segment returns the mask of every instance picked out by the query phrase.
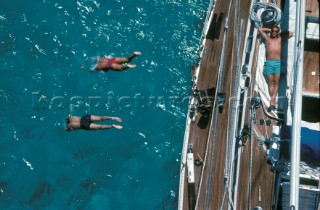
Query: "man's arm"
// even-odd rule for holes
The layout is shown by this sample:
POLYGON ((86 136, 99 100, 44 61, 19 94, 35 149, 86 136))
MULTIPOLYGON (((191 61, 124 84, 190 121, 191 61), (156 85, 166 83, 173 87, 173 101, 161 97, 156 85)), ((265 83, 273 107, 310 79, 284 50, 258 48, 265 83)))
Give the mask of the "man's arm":
POLYGON ((271 31, 271 29, 269 28, 259 28, 258 31, 261 36, 265 39, 268 39, 269 37, 266 33, 266 32, 270 33, 271 31))
POLYGON ((288 39, 292 37, 293 36, 293 32, 289 31, 283 31, 285 32, 281 32, 281 38, 287 38, 288 39))

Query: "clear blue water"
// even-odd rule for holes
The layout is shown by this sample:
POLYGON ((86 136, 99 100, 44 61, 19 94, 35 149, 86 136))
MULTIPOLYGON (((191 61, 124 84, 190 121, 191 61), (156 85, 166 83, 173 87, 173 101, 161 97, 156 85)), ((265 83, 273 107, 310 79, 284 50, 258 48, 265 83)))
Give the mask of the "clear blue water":
POLYGON ((152 0, 130 1, 119 0, 97 1, 81 0, 76 1, 54 0, 21 1, 15 0, 0 0, 0 72, 1 76, 0 91, 0 209, 177 209, 180 158, 186 118, 187 102, 182 99, 189 95, 190 70, 198 55, 197 51, 209 0, 152 0), (123 130, 86 131, 64 132, 65 117, 69 115, 81 116, 87 113, 98 115, 119 116, 122 120, 123 130), (84 60, 91 57, 108 55, 119 57, 127 56, 134 51, 141 51, 142 55, 132 61, 137 67, 124 72, 92 72, 84 60))

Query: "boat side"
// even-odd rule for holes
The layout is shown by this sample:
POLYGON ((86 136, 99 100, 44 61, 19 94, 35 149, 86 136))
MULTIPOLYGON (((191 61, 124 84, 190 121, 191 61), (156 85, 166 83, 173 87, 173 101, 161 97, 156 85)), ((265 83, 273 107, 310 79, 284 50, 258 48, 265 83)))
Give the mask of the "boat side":
MULTIPOLYGON (((201 165, 195 167, 195 190, 196 200, 195 207, 198 209, 217 209, 222 205, 224 197, 228 197, 225 187, 225 176, 224 171, 226 163, 225 162, 228 138, 228 125, 230 118, 232 98, 230 101, 233 91, 235 78, 234 78, 238 57, 241 56, 244 48, 243 44, 239 46, 239 43, 244 43, 244 37, 238 37, 238 43, 236 37, 240 32, 240 19, 248 20, 249 11, 251 0, 241 1, 241 10, 237 10, 238 15, 235 8, 239 8, 236 1, 223 1, 215 2, 214 9, 207 33, 205 36, 204 45, 199 70, 196 81, 196 91, 202 93, 207 96, 209 106, 203 111, 201 106, 204 102, 198 103, 201 99, 195 94, 195 98, 194 102, 197 103, 197 110, 193 120, 188 127, 188 132, 185 133, 188 144, 193 145, 193 152, 195 160, 200 160, 201 165), (241 51, 239 56, 236 51, 241 51), (236 21, 236 14, 238 19, 236 21)), ((185 175, 180 182, 183 182, 184 190, 180 194, 180 199, 183 198, 183 202, 179 205, 179 209, 189 209, 188 202, 188 185, 187 178, 185 175)), ((186 161, 182 158, 183 170, 187 170, 186 161)), ((246 30, 246 21, 244 23, 241 29, 243 34, 246 30)), ((189 118, 192 111, 189 109, 189 118)))
MULTIPOLYGON (((190 104, 188 112, 183 151, 181 162, 179 201, 179 209, 251 209, 260 207, 264 209, 275 209, 287 203, 285 199, 288 187, 290 159, 289 145, 291 140, 290 126, 292 102, 286 94, 292 90, 293 66, 293 40, 288 42, 283 53, 288 69, 287 74, 281 76, 277 107, 277 111, 268 111, 270 99, 267 83, 262 74, 265 52, 264 45, 257 33, 257 26, 252 17, 253 10, 257 11, 256 1, 247 0, 243 1, 235 0, 215 2, 206 25, 199 65, 195 67, 190 104), (195 179, 190 185, 188 178, 187 150, 188 146, 192 146, 192 155, 195 160, 194 170, 191 174, 195 179)), ((319 116, 310 116, 312 112, 319 115, 319 111, 312 109, 313 98, 319 105, 319 47, 315 47, 315 43, 319 44, 319 39, 314 38, 318 34, 310 32, 311 41, 307 39, 304 53, 303 74, 303 97, 308 99, 303 105, 303 120, 308 118, 317 121, 313 123, 303 123, 310 129, 315 125, 319 125, 319 116)), ((301 188, 304 192, 311 193, 307 199, 319 193, 319 173, 320 165, 318 160, 313 164, 302 161, 302 169, 311 173, 300 172, 301 188)), ((281 26, 283 30, 291 30, 290 23, 286 23, 292 16, 292 9, 288 7, 294 0, 282 0, 276 5, 267 4, 268 7, 277 7, 282 9, 282 19, 281 26)), ((306 1, 306 13, 312 23, 319 20, 319 1, 315 0, 306 1)), ((309 24, 310 31, 314 31, 317 26, 309 24)), ((300 198, 300 202, 305 202, 304 198, 300 198)), ((315 136, 320 136, 318 130, 315 136)), ((264 10, 266 5, 261 5, 264 10)))

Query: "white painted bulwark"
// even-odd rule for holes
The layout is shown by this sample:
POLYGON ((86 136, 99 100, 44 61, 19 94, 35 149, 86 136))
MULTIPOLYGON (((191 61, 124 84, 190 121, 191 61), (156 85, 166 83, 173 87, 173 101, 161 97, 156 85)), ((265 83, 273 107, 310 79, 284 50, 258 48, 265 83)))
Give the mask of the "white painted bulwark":
POLYGON ((314 23, 308 22, 307 24, 306 31, 305 35, 307 39, 319 40, 319 23, 314 23))

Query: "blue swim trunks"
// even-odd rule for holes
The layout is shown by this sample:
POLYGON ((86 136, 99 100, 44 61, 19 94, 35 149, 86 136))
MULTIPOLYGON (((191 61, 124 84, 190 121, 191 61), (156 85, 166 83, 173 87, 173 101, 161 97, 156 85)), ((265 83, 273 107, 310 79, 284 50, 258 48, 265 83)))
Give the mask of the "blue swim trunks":
POLYGON ((281 61, 279 60, 266 60, 264 64, 264 68, 263 73, 266 77, 267 76, 275 74, 280 74, 281 70, 281 61))

